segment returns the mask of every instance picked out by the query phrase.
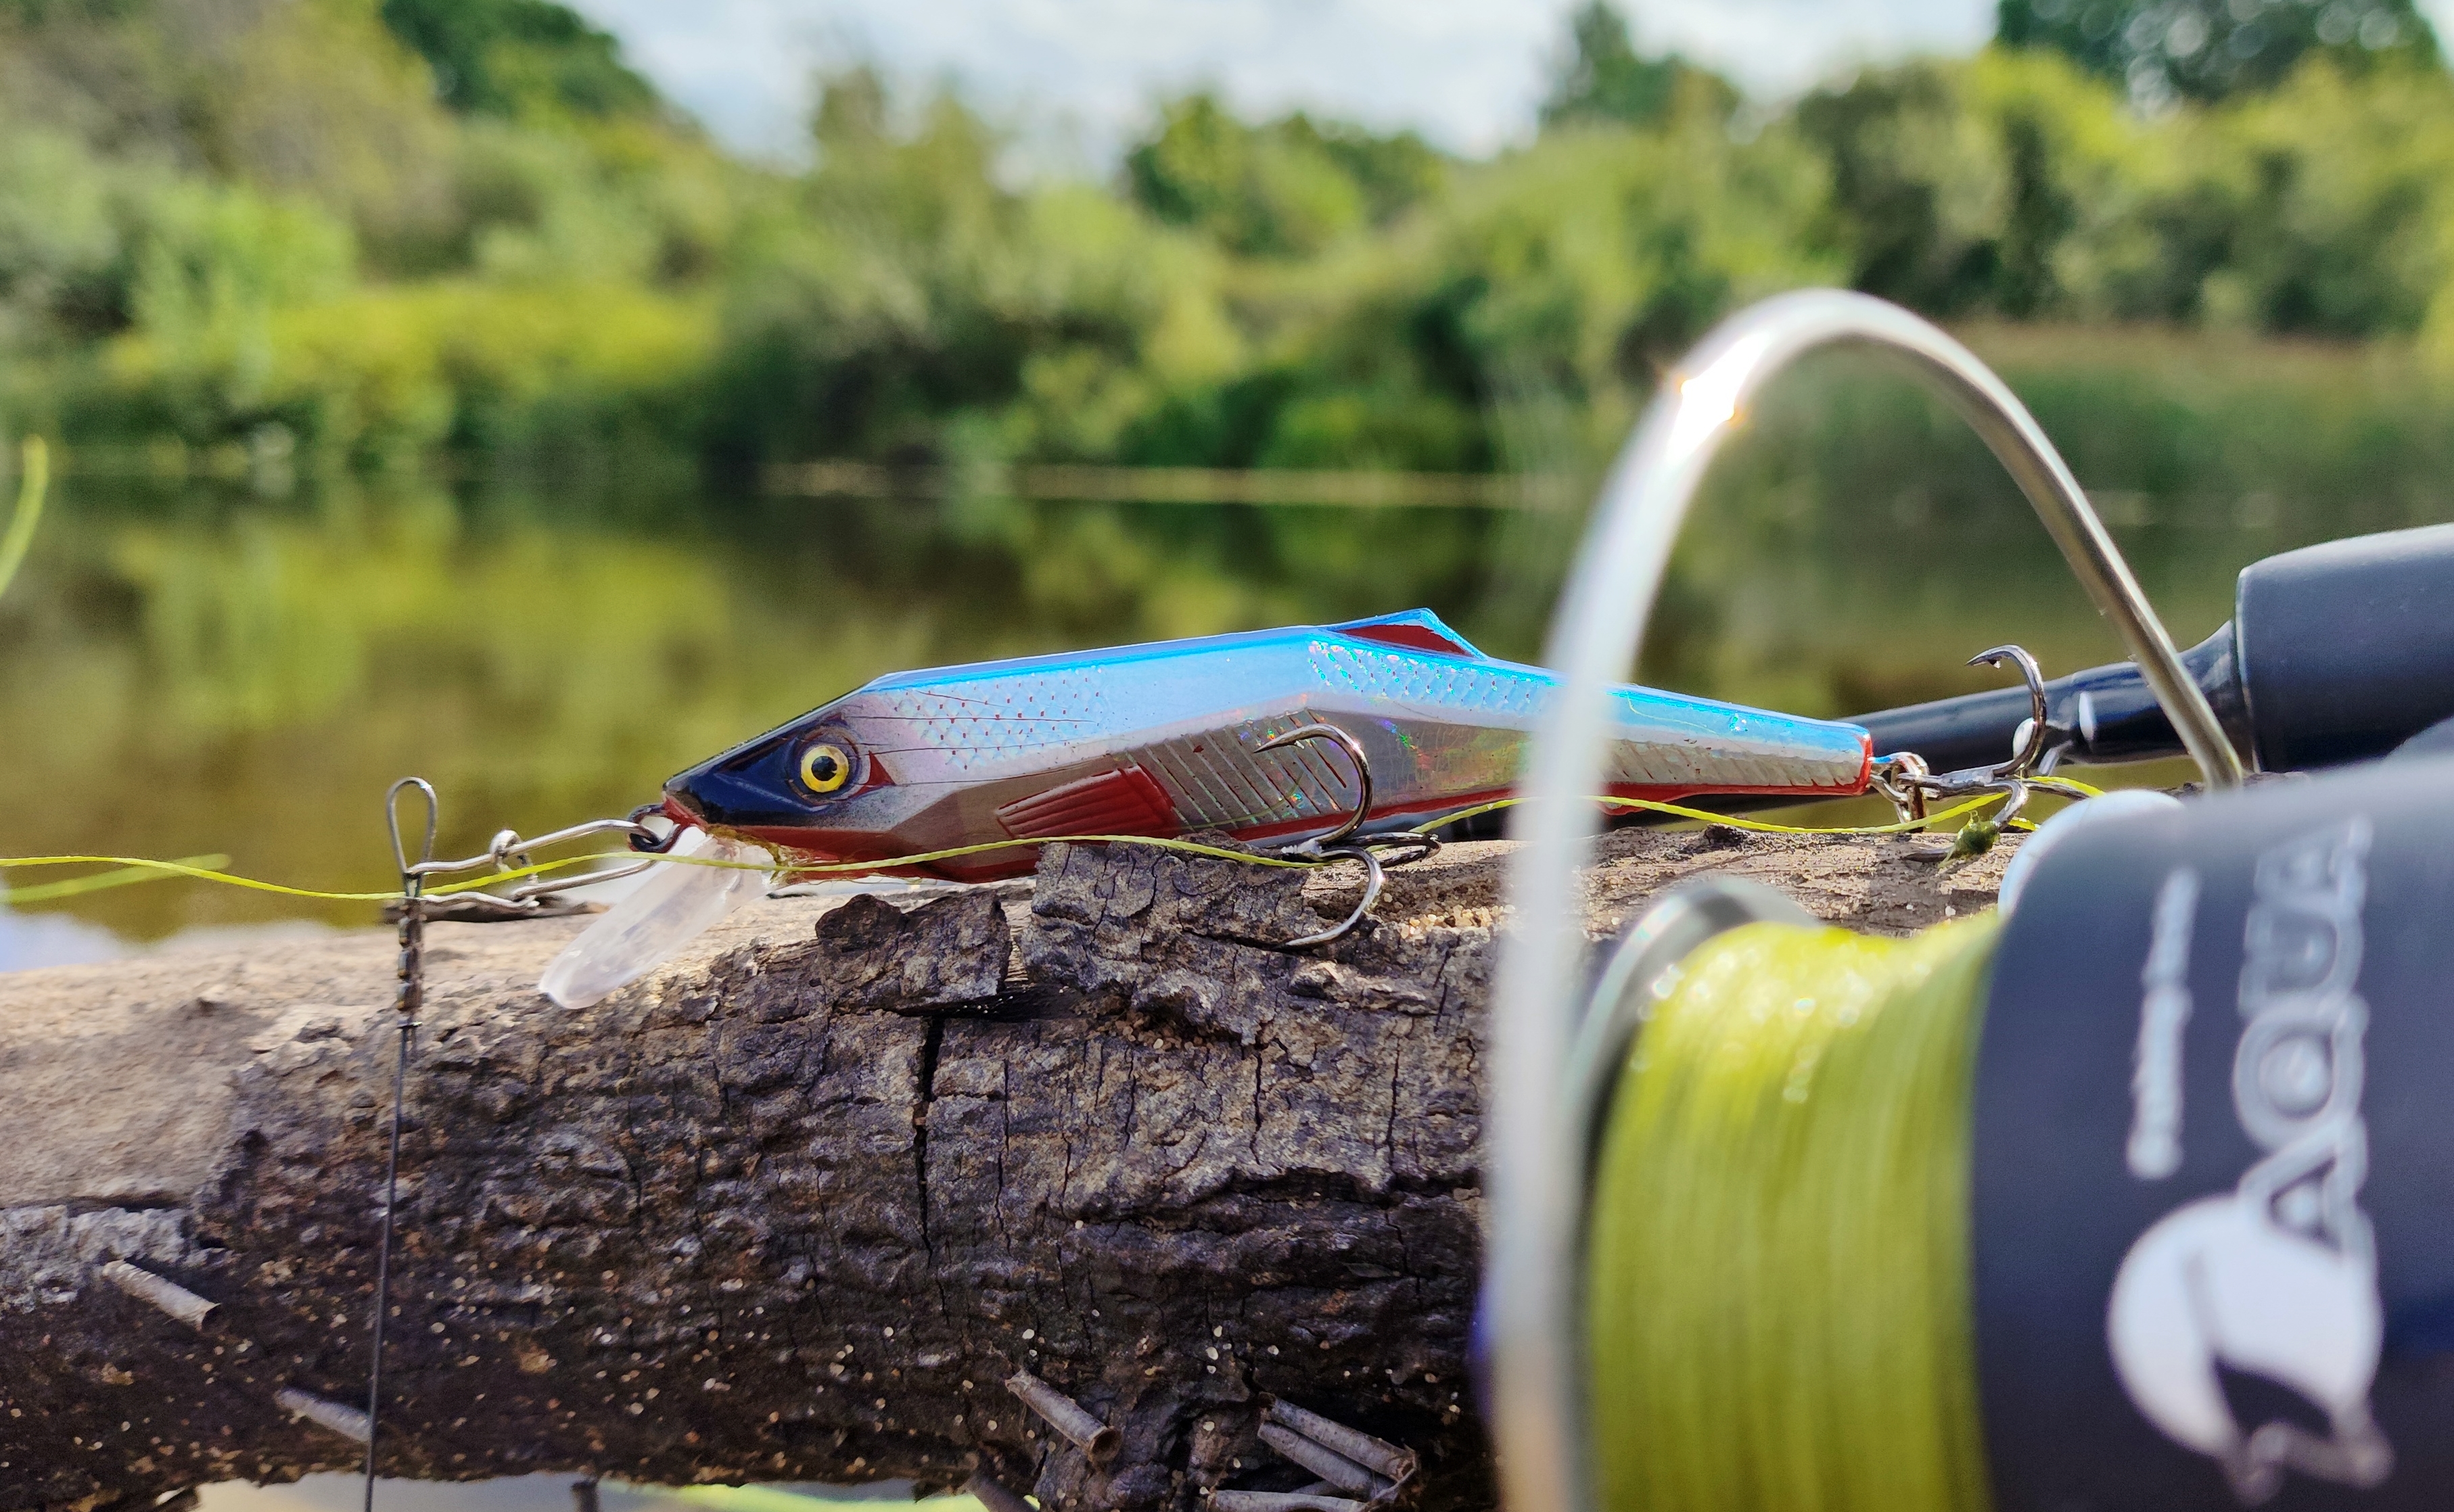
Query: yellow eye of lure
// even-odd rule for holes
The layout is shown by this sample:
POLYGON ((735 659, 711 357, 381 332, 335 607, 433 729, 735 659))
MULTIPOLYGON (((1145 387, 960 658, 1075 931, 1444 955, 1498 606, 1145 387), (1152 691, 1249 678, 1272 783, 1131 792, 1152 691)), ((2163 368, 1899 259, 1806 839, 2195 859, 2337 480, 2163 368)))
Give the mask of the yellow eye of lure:
POLYGON ((822 743, 811 746, 801 754, 798 771, 800 781, 810 792, 822 795, 834 793, 844 786, 852 775, 853 764, 850 755, 839 746, 822 743))

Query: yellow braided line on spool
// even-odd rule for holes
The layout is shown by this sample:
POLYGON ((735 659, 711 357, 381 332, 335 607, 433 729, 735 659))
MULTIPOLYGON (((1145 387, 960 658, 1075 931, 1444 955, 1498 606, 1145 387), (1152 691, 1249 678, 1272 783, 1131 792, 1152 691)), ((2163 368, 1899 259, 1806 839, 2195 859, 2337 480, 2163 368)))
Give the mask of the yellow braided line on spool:
POLYGON ((1691 955, 1642 1027, 1618 1084, 1593 1190, 1586 1266, 1591 1434, 1606 1512, 1986 1512, 1989 1502, 1977 1396, 1969 1276, 1968 1144, 1973 1066, 1983 990, 1999 926, 1991 912, 1902 941, 1869 938, 1838 929, 1756 924, 1716 938, 1691 955))

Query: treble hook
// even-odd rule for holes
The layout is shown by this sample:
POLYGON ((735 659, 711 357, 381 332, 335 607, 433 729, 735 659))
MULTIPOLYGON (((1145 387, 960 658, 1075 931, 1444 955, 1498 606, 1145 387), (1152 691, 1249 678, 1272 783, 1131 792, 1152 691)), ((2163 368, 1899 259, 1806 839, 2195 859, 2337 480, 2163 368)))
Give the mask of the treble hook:
POLYGON ((1345 858, 1360 861, 1366 869, 1366 882, 1361 897, 1348 916, 1334 926, 1282 942, 1278 947, 1285 949, 1302 948, 1333 942, 1352 931, 1363 919, 1378 901, 1385 885, 1385 871, 1378 855, 1366 846, 1340 846, 1318 853, 1321 859, 1345 858))
POLYGON ((2008 759, 1990 769, 1989 776, 1996 780, 2024 780, 2043 754, 2047 737, 2048 703, 2040 665, 2024 647, 2009 643, 1981 652, 1969 660, 1968 666, 1985 665, 1999 667, 2005 660, 2012 663, 2022 677, 2031 699, 2032 714, 2025 727, 2025 737, 2021 748, 2008 759))
POLYGON ((1281 854, 1318 857, 1325 853, 1325 849, 1354 833, 1367 818, 1374 795, 1368 758, 1358 740, 1340 726, 1326 722, 1304 725, 1275 737, 1255 747, 1257 753, 1283 748, 1313 740, 1335 745, 1346 754, 1355 768, 1358 796, 1351 811, 1339 825, 1323 834, 1301 843, 1281 848, 1281 854))
POLYGON ((1355 770, 1358 798, 1345 819, 1326 833, 1277 849, 1280 856, 1312 860, 1349 859, 1361 862, 1367 874, 1361 899, 1346 918, 1331 927, 1280 943, 1279 948, 1301 948, 1334 942, 1355 929, 1378 902, 1385 885, 1385 868, 1374 846, 1380 845, 1418 846, 1425 857, 1438 848, 1437 838, 1410 831, 1384 837, 1368 837, 1355 844, 1339 844, 1354 835, 1369 815, 1375 794, 1368 757, 1358 738, 1341 727, 1322 721, 1289 730, 1256 746, 1257 752, 1284 748, 1310 740, 1335 745, 1346 754, 1355 770))
POLYGON ((1951 859, 1980 854, 2019 817, 2034 793, 2040 790, 2077 800, 2090 796, 2085 788, 2037 769, 2048 740, 2048 702, 2042 671, 2034 656, 2018 645, 2001 645, 1978 653, 1966 665, 2013 666, 2025 685, 2032 711, 2019 737, 2019 747, 2003 763, 1937 775, 1928 774, 1924 763, 1912 753, 1895 753, 1877 760, 1869 786, 1892 801, 1903 824, 1924 817, 1927 798, 1956 798, 1987 791, 2002 794, 2002 806, 1987 819, 1971 821, 1955 840, 1951 859))

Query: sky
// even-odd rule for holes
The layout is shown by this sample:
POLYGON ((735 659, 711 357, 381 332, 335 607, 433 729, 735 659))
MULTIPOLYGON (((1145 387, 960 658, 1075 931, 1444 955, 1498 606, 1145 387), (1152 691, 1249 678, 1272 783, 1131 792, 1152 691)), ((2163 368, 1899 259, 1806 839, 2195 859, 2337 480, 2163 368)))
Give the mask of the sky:
MULTIPOLYGON (((733 148, 762 157, 795 158, 816 70, 867 61, 905 83, 950 80, 1047 153, 1081 168, 1103 169, 1149 118, 1153 100, 1194 87, 1214 87, 1248 114, 1301 108, 1387 129, 1410 126, 1447 149, 1479 156, 1526 136, 1575 0, 574 0, 577 8, 622 38, 631 60, 733 148)), ((1676 50, 1724 72, 1760 99, 1778 100, 1857 65, 1927 52, 1966 53, 1991 35, 1994 0, 1622 0, 1645 51, 1676 50)), ((2421 0, 2443 35, 2454 40, 2454 0, 2421 0)))
MULTIPOLYGON (((631 60, 730 145, 756 155, 793 156, 817 68, 871 61, 902 81, 958 80, 976 101, 1089 166, 1105 162, 1148 118, 1153 100, 1193 86, 1214 86, 1245 111, 1273 112, 1297 107, 1386 129, 1411 126, 1448 149, 1480 155, 1530 134, 1544 81, 1577 0, 575 0, 576 8, 621 37, 631 60)), ((1645 50, 1676 50, 1729 74, 1756 95, 1779 99, 1851 65, 1923 51, 1970 51, 1991 33, 1993 0, 1651 0, 1629 7, 1645 50)))

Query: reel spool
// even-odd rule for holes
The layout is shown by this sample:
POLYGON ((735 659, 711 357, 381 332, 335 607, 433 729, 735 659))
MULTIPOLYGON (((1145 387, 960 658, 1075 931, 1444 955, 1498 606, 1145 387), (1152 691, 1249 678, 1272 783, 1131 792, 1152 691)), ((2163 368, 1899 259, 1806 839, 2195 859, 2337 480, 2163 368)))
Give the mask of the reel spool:
MULTIPOLYGON (((2454 1135, 2444 1089, 2454 1078, 2454 1017, 2445 927, 2454 918, 2454 758, 2405 761, 2075 826, 2036 866, 1996 943, 1984 991, 1964 1009, 1979 1030, 1968 1084, 1968 1358, 1990 1499, 1980 1489, 1901 1511, 1991 1506, 1998 1512, 2207 1512, 2252 1505, 2412 1512, 2444 1504, 2454 1472, 2454 1224, 2446 1210, 2454 1135)), ((1793 905, 1745 882, 1708 878, 1665 897, 1605 949, 1564 1087, 1567 1123, 1593 1133, 1575 1155, 1589 1211, 1612 1195, 1597 1189, 1600 1140, 1641 1023, 1669 1001, 1680 964, 1718 934, 1749 923, 1806 922, 1793 905)), ((1837 1469, 1897 1458, 1882 1442, 1822 1441, 1837 1469)), ((1579 1449, 1624 1439, 1633 1423, 1589 1422, 1581 1405, 1570 1428, 1579 1449)), ((1710 1293, 1736 1309, 1769 1303, 1734 1284, 1710 1293)), ((1580 1289, 1589 1243, 1582 1224, 1570 1258, 1580 1289)), ((1926 1236, 1900 1234, 1904 1257, 1926 1236)))
POLYGON ((1700 945, 1728 931, 1759 922, 1817 928, 1820 923, 1788 896, 1773 888, 1736 877, 1709 876, 1676 885, 1614 940, 1602 961, 1571 1052, 1563 1084, 1571 1126, 1581 1133, 1578 1152, 1580 1185, 1590 1192, 1602 1137, 1622 1069, 1658 988, 1667 975, 1700 945))

